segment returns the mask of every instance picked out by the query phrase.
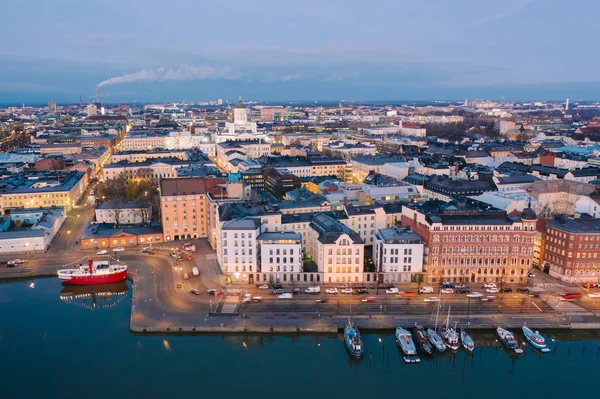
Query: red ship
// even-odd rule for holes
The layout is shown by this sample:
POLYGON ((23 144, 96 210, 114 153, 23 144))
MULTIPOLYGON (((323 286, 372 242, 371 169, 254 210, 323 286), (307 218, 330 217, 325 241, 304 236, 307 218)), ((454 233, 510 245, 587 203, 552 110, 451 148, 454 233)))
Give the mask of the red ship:
POLYGON ((94 262, 91 258, 88 261, 88 266, 80 266, 80 268, 72 269, 64 269, 58 271, 58 278, 62 280, 64 284, 73 285, 88 285, 105 284, 121 282, 125 280, 127 275, 127 265, 111 265, 106 261, 98 261, 94 262))

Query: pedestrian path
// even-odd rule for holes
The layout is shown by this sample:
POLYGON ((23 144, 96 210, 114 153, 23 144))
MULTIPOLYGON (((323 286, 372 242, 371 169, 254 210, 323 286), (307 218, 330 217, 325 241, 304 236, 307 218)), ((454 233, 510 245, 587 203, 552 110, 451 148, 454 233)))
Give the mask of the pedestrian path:
POLYGON ((237 309, 239 302, 239 297, 235 296, 226 296, 224 302, 220 310, 220 313, 229 314, 233 314, 237 313, 237 309))

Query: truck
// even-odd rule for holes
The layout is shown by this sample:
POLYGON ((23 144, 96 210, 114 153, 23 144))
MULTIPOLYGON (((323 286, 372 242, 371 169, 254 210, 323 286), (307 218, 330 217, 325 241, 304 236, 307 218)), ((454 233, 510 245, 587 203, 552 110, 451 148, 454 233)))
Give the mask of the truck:
POLYGON ((319 294, 321 290, 320 291, 320 286, 309 286, 305 291, 305 293, 312 294, 319 294))
POLYGON ((284 293, 280 295, 277 297, 280 299, 293 299, 293 294, 291 293, 284 293))
POLYGON ((192 269, 192 273, 194 276, 198 276, 199 275, 199 271, 197 267, 193 267, 192 269))
POLYGON ((434 291, 433 287, 422 287, 419 289, 419 293, 424 294, 430 294, 434 292, 434 291))

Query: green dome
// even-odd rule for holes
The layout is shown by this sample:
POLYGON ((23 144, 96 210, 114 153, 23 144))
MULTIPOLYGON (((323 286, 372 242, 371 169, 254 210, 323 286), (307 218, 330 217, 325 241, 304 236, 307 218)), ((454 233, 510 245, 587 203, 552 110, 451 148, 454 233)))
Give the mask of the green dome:
POLYGON ((242 101, 238 101, 235 106, 235 108, 246 108, 244 104, 243 105, 242 101))

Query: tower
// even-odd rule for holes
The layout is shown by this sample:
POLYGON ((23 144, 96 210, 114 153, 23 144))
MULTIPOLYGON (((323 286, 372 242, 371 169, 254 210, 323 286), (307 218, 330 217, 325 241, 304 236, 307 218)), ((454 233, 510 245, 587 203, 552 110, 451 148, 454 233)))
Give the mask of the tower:
POLYGON ((100 104, 100 98, 99 87, 97 87, 96 90, 96 103, 99 104, 100 104))
POLYGON ((565 110, 568 111, 569 109, 569 98, 567 98, 565 104, 565 110))

